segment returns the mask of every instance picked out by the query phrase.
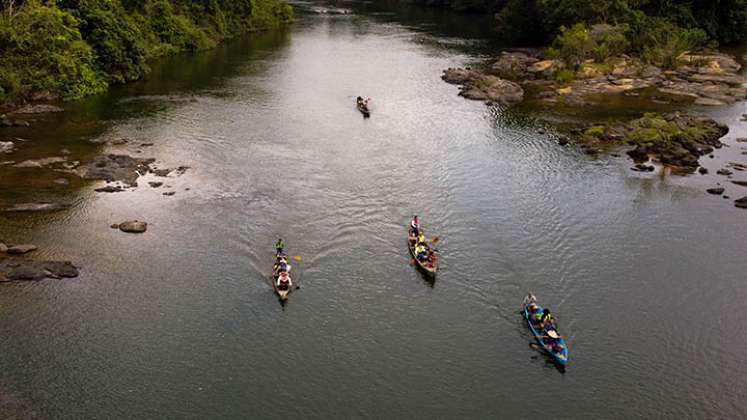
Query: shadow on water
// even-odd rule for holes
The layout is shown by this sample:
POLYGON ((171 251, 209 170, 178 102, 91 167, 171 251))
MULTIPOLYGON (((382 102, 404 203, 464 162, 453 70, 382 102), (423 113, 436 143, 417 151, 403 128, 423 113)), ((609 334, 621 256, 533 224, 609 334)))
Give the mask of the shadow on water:
MULTIPOLYGON (((213 97, 224 97, 231 94, 225 87, 225 82, 239 76, 254 77, 266 72, 268 57, 282 52, 290 43, 290 28, 264 33, 254 34, 225 43, 212 50, 198 53, 180 55, 157 60, 151 63, 151 71, 144 80, 124 85, 113 86, 108 92, 65 105, 65 112, 34 116, 31 128, 4 128, 1 139, 15 139, 16 151, 2 158, 12 162, 0 166, 0 207, 21 202, 63 202, 67 204, 77 203, 84 198, 81 189, 88 183, 75 176, 67 176, 56 167, 38 168, 15 168, 12 163, 55 156, 65 156, 68 162, 86 162, 101 153, 103 142, 93 141, 110 135, 112 127, 117 123, 145 118, 181 106, 213 97), (67 184, 61 185, 53 182, 65 177, 67 184)), ((48 218, 35 218, 42 221, 48 218)))

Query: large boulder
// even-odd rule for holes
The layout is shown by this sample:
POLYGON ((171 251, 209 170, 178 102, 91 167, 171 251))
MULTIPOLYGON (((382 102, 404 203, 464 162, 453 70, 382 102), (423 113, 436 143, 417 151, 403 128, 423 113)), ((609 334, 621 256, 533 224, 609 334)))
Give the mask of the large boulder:
POLYGON ((119 229, 124 232, 131 233, 142 233, 146 232, 147 228, 147 223, 140 221, 134 220, 132 221, 126 221, 118 225, 119 229))
POLYGON ((460 95, 468 99, 485 100, 506 105, 514 104, 522 101, 524 93, 523 88, 516 83, 490 75, 486 75, 475 81, 465 86, 460 95))
POLYGON ((491 67, 491 72, 499 77, 509 79, 518 79, 526 76, 528 67, 539 61, 538 59, 522 52, 503 52, 497 60, 491 67))

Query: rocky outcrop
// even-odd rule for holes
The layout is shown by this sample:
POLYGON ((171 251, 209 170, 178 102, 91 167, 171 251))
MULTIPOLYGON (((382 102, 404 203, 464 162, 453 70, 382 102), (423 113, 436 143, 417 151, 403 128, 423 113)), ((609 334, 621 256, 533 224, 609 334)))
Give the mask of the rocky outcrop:
MULTIPOLYGON (((707 50, 696 53, 683 54, 678 60, 679 67, 675 70, 666 71, 626 55, 611 58, 601 63, 589 60, 581 64, 576 71, 569 71, 560 60, 546 59, 541 51, 524 50, 503 52, 483 73, 465 69, 458 73, 453 69, 446 70, 452 74, 443 78, 452 83, 462 84, 492 75, 518 83, 531 92, 527 99, 549 104, 564 103, 570 105, 592 105, 606 95, 624 94, 637 97, 643 91, 652 101, 667 102, 689 102, 704 106, 716 106, 730 104, 747 99, 747 79, 739 73, 740 66, 734 58, 724 53, 707 50)), ((476 96, 481 97, 479 89, 476 96)))
POLYGON ((647 114, 626 124, 592 126, 583 131, 579 136, 579 141, 587 147, 598 149, 608 146, 627 145, 633 148, 627 154, 637 162, 643 163, 653 158, 666 165, 679 167, 689 172, 693 172, 700 166, 698 161, 701 156, 711 154, 715 148, 723 147, 720 138, 727 134, 728 128, 711 119, 677 114, 663 116, 655 114, 647 114))
POLYGON ((0 260, 0 282, 19 281, 35 281, 47 278, 57 279, 66 278, 73 278, 79 276, 79 270, 70 261, 37 261, 15 260, 12 259, 8 260, 0 260))
POLYGON ((521 86, 516 83, 492 75, 488 75, 468 69, 452 68, 445 70, 442 79, 449 83, 461 85, 460 95, 466 98, 475 100, 488 101, 505 105, 515 104, 523 100, 524 92, 521 86))
POLYGON ((136 158, 126 155, 107 154, 109 155, 99 156, 92 161, 82 165, 77 168, 76 172, 81 178, 92 180, 104 180, 110 182, 118 181, 128 186, 136 186, 137 178, 150 170, 149 166, 156 160, 151 158, 147 159, 136 158))

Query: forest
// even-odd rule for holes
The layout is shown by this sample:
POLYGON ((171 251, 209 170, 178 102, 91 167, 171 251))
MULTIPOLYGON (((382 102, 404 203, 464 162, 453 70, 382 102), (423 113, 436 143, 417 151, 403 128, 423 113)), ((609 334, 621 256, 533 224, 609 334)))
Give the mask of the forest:
POLYGON ((0 4, 0 103, 38 98, 57 98, 72 100, 104 91, 109 85, 141 79, 149 71, 148 60, 165 55, 210 49, 223 40, 248 32, 271 28, 293 21, 293 9, 283 0, 39 0, 3 0, 0 4))

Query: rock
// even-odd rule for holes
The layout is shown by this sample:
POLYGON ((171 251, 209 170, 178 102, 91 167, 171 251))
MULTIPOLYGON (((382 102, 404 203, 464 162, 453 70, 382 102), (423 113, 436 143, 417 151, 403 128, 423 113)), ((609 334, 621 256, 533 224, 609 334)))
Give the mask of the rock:
POLYGON ((160 177, 166 177, 170 174, 172 170, 170 169, 155 169, 155 168, 150 171, 153 173, 157 176, 160 177))
POLYGON ((99 192, 110 193, 115 193, 124 191, 124 189, 120 186, 114 186, 108 185, 104 187, 97 188, 93 191, 99 192))
POLYGON ((731 181, 733 184, 744 187, 747 187, 747 181, 738 181, 740 180, 734 181, 735 180, 731 181))
POLYGON ((61 278, 73 278, 79 275, 78 269, 70 261, 37 261, 5 260, 0 262, 0 281, 33 281, 48 278, 60 279, 61 278))
POLYGON ((468 99, 497 102, 503 105, 507 105, 519 102, 523 100, 524 91, 519 84, 491 75, 484 74, 471 70, 450 68, 445 70, 442 79, 450 83, 463 85, 459 95, 468 99))
POLYGON ((162 186, 163 184, 163 182, 148 182, 149 186, 153 188, 158 188, 162 186))
POLYGON ((564 146, 568 144, 569 143, 569 139, 565 136, 560 136, 558 139, 558 144, 562 146, 564 146))
POLYGON ((636 164, 631 170, 638 172, 651 172, 655 170, 655 167, 650 165, 642 164, 636 164))
POLYGON ((554 74, 558 67, 558 62, 555 60, 542 60, 544 61, 539 61, 532 64, 528 66, 527 71, 531 73, 542 73, 547 76, 554 74))
POLYGON ((704 175, 709 173, 707 172, 709 172, 707 168, 704 167, 700 167, 698 170, 699 173, 704 175))
POLYGON ((718 195, 720 195, 724 193, 725 189, 722 187, 716 187, 714 188, 710 188, 705 191, 709 193, 709 194, 718 195))
POLYGON ((110 182, 118 181, 128 186, 135 186, 137 178, 141 175, 149 171, 149 165, 155 161, 155 159, 145 159, 122 155, 109 154, 105 156, 100 156, 89 162, 79 167, 75 172, 84 179, 95 180, 104 180, 110 182))
POLYGON ((17 267, 12 269, 5 274, 5 276, 8 280, 15 281, 35 281, 43 279, 47 277, 47 271, 43 267, 36 265, 21 265, 17 267))
POLYGON ((747 143, 747 138, 738 138, 737 137, 736 142, 743 143, 747 143))
POLYGON ((30 123, 26 121, 22 120, 12 120, 5 117, 1 118, 0 119, 0 127, 29 127, 30 123))
POLYGON ((117 224, 111 224, 110 227, 112 229, 119 229, 119 226, 121 225, 117 224))
POLYGON ((695 82, 708 82, 721 83, 731 85, 740 86, 747 83, 747 79, 737 74, 694 74, 689 76, 688 80, 695 82))
POLYGON ((697 105, 710 106, 722 106, 727 104, 728 103, 719 100, 707 98, 697 98, 694 103, 697 105))
POLYGON ((7 245, 3 244, 5 243, 0 243, 0 253, 3 253, 7 251, 8 249, 7 245))
POLYGON ((546 134, 546 130, 544 128, 540 128, 537 130, 538 134, 542 135, 546 134))
POLYGON ((502 78, 511 79, 515 79, 524 78, 527 74, 527 68, 538 61, 538 59, 522 52, 503 52, 497 60, 491 67, 492 73, 502 78))
POLYGON ((727 169, 719 169, 716 173, 719 175, 728 176, 733 174, 733 172, 727 169))
POLYGON ((46 158, 32 160, 28 160, 12 165, 17 168, 40 168, 48 166, 57 163, 61 163, 66 161, 67 159, 63 157, 50 157, 46 158))
POLYGON ((71 154, 70 150, 66 149, 64 149, 64 148, 60 150, 60 154, 65 155, 69 155, 71 154))
POLYGON ((10 153, 14 151, 14 143, 10 142, 4 142, 0 141, 0 153, 10 153))
POLYGON ((118 225, 119 229, 124 232, 131 233, 144 233, 147 229, 147 223, 135 220, 131 221, 126 221, 118 225))
POLYGON ((478 72, 470 70, 458 68, 449 68, 443 72, 442 79, 448 83, 462 85, 467 83, 473 80, 479 79, 482 75, 478 72))
POLYGON ((35 105, 27 105, 20 109, 13 112, 15 114, 35 114, 48 113, 63 112, 64 109, 52 105, 39 104, 35 105))
POLYGON ((18 255, 29 253, 38 249, 35 245, 31 244, 23 244, 19 245, 9 246, 6 252, 9 254, 18 255))
POLYGON ((154 143, 150 142, 142 142, 144 143, 140 143, 140 147, 149 147, 154 145, 154 143))
POLYGON ((747 209, 747 196, 746 196, 739 199, 735 200, 735 206, 739 208, 747 209))
POLYGON ((57 211, 65 209, 70 206, 66 204, 56 203, 23 203, 21 204, 17 204, 8 208, 3 209, 4 212, 48 212, 57 211))
POLYGON ((740 70, 741 66, 734 57, 723 53, 705 50, 700 52, 688 52, 681 55, 677 58, 678 62, 683 65, 688 65, 696 68, 698 72, 705 73, 721 73, 728 72, 733 73, 740 70))
POLYGON ((163 195, 166 196, 171 196, 175 195, 175 192, 171 191, 172 192, 164 192, 163 195))
POLYGON ((60 185, 69 185, 69 180, 65 178, 58 178, 54 180, 53 179, 53 183, 60 185))

